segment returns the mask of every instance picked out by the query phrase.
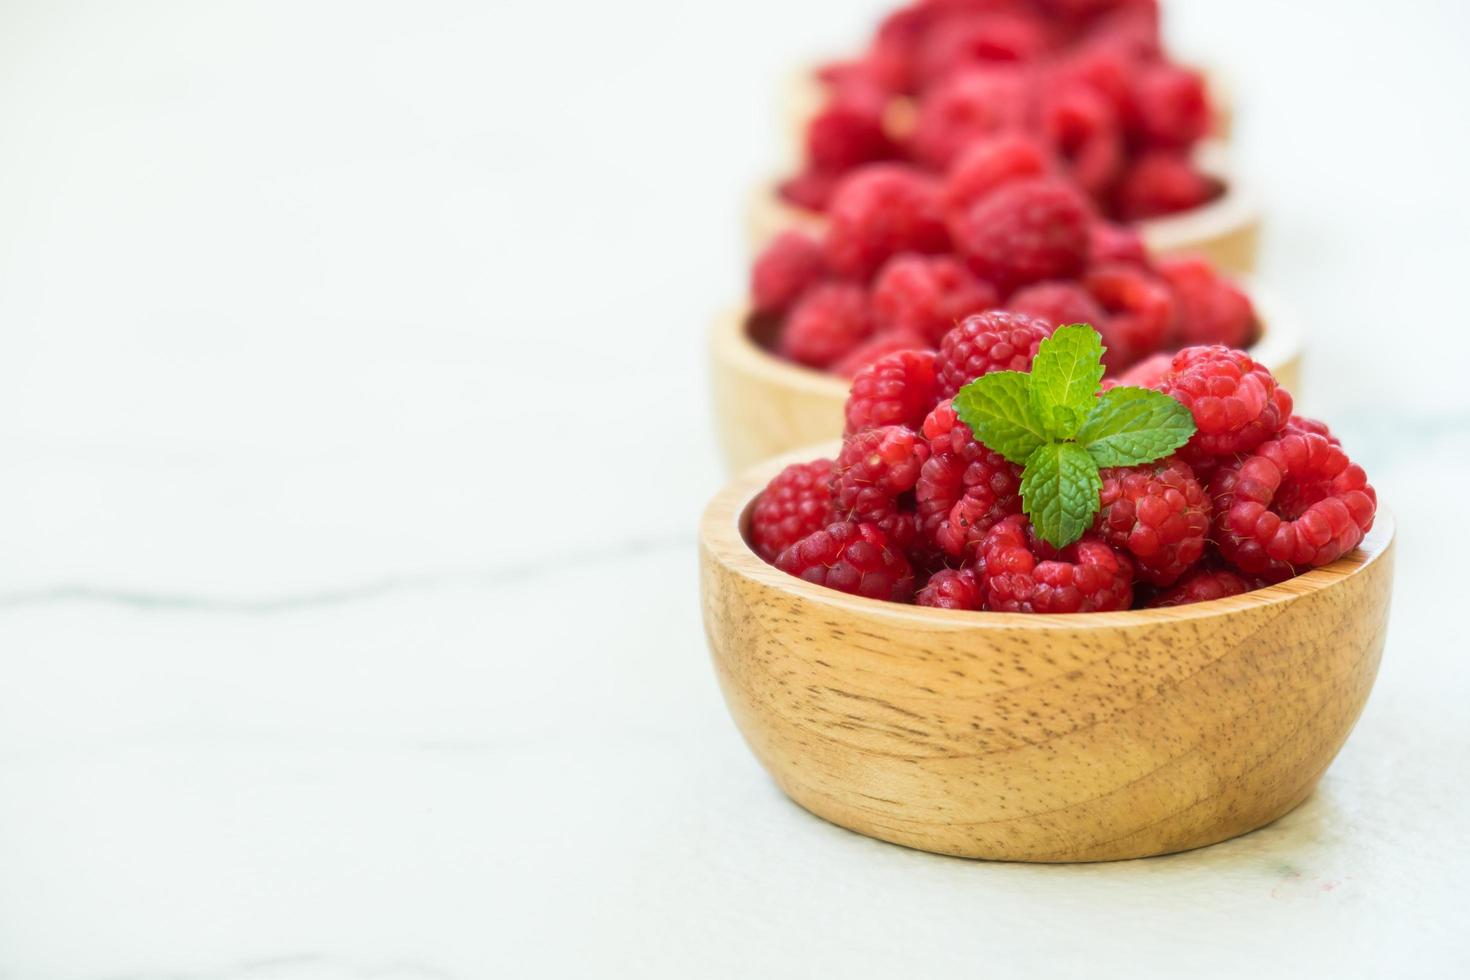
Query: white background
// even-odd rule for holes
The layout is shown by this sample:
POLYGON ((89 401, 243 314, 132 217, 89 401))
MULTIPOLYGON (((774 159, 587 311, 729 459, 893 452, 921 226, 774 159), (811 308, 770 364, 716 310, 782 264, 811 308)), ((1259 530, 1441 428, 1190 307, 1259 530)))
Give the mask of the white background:
POLYGON ((1312 339, 1304 408, 1332 419, 1400 519, 1401 549, 1394 622, 1378 690, 1349 746, 1308 805, 1263 833, 1198 853, 1117 866, 1034 868, 949 861, 864 840, 812 819, 780 797, 738 740, 708 669, 696 604, 693 525, 723 476, 711 443, 703 347, 706 324, 743 290, 742 196, 784 153, 776 97, 794 65, 856 43, 883 4, 866 2, 252 2, 4 0, 0 7, 0 978, 10 980, 253 980, 617 976, 1448 975, 1470 972, 1462 913, 1470 736, 1463 614, 1470 521, 1470 386, 1466 382, 1470 175, 1470 8, 1459 0, 1174 2, 1169 30, 1180 50, 1223 69, 1238 96, 1238 154, 1266 200, 1272 225, 1263 275, 1295 308, 1312 339))

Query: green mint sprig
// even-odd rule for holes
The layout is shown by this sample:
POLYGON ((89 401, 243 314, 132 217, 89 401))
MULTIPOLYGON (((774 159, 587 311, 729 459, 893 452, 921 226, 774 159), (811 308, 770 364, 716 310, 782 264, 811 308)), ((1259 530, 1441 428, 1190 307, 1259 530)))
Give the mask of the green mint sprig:
POLYGON ((997 372, 982 376, 960 390, 953 402, 956 413, 982 443, 1023 468, 1021 487, 1023 507, 1039 537, 1058 548, 1076 542, 1091 525, 1100 507, 1101 467, 1138 465, 1166 457, 1190 440, 1196 429, 1190 410, 1164 393, 1133 387, 1116 387, 1098 396, 1103 374, 1101 337, 1090 325, 1080 324, 1059 327, 1039 348, 1030 372, 997 372))

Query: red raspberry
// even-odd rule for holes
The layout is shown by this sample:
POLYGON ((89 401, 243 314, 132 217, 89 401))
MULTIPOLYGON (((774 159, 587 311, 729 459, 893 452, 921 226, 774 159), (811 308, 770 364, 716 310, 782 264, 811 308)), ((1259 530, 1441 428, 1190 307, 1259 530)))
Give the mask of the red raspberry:
POLYGON ((964 211, 999 187, 1014 181, 1044 175, 1053 170, 1053 162, 1047 149, 1031 136, 1017 131, 979 140, 967 147, 950 169, 942 189, 944 207, 951 213, 964 211))
POLYGON ((824 268, 821 245, 809 236, 795 231, 787 231, 775 238, 755 261, 752 274, 752 288, 753 306, 757 312, 775 315, 785 313, 809 287, 821 278, 824 268))
POLYGON ((933 347, 925 336, 906 331, 890 331, 874 337, 864 343, 831 367, 829 371, 842 377, 853 378, 866 367, 891 354, 903 351, 930 351, 933 347))
POLYGON ((1215 534, 1221 554, 1243 572, 1279 582, 1296 574, 1296 568, 1327 565, 1354 549, 1373 525, 1377 498, 1363 471, 1323 435, 1294 433, 1260 444, 1252 455, 1220 467, 1209 486, 1216 505, 1215 534))
POLYGON ((1164 347, 1174 331, 1176 312, 1173 294, 1166 283, 1152 274, 1135 266, 1115 264, 1095 266, 1082 281, 1087 289, 1109 314, 1104 324, 1097 325, 1107 350, 1103 361, 1110 372, 1119 371, 1164 347))
POLYGON ((1151 263, 1142 237, 1136 228, 1098 221, 1092 225, 1090 236, 1090 258, 1094 264, 1129 264, 1145 268, 1151 263))
POLYGON ((1179 258, 1160 261, 1158 270, 1173 288, 1179 311, 1179 337, 1187 345, 1221 344, 1228 347, 1243 348, 1253 343, 1259 332, 1259 324, 1252 302, 1239 288, 1221 276, 1208 261, 1198 258, 1179 258))
POLYGON ((974 277, 964 265, 952 256, 922 256, 905 253, 894 257, 883 268, 874 284, 871 299, 879 331, 896 330, 922 334, 934 346, 963 318, 994 306, 998 298, 993 286, 974 277))
POLYGON ((993 611, 1052 614, 1121 610, 1131 607, 1133 594, 1133 573, 1129 560, 1091 534, 1059 551, 1036 540, 1026 517, 1016 514, 997 523, 984 538, 980 551, 983 564, 981 574, 987 607, 993 611))
POLYGON ((792 310, 781 333, 779 347, 781 353, 792 360, 817 368, 825 368, 852 352, 872 333, 872 323, 865 290, 860 286, 850 283, 829 282, 819 284, 808 291, 792 310))
POLYGON ((1170 353, 1155 354, 1136 363, 1112 379, 1105 379, 1103 386, 1107 387, 1119 385, 1146 388, 1157 388, 1172 369, 1174 355, 1170 353))
POLYGON ((1186 348, 1175 355, 1170 371, 1158 388, 1190 408, 1198 430, 1181 453, 1192 465, 1199 458, 1248 453, 1277 433, 1291 416, 1292 398, 1286 390, 1279 387, 1270 372, 1243 352, 1219 346, 1186 348))
POLYGON ((1188 464, 1175 458, 1135 467, 1102 469, 1101 507, 1092 530, 1110 545, 1132 556, 1140 578, 1160 587, 1174 583, 1204 556, 1210 528, 1210 501, 1188 464))
POLYGON ((1021 469, 974 439, 971 429, 958 419, 949 400, 940 403, 925 421, 923 432, 933 454, 924 465, 915 488, 920 537, 941 553, 953 559, 973 559, 985 534, 997 521, 1021 511, 1020 487, 1021 469))
POLYGON ((830 514, 834 519, 872 523, 880 527, 894 547, 907 551, 917 539, 917 519, 911 508, 903 506, 903 500, 914 488, 924 463, 929 457, 929 447, 913 430, 897 425, 866 430, 846 438, 832 475, 832 498, 830 514))
POLYGON ((1153 597, 1147 604, 1147 608, 1163 608, 1212 601, 1253 591, 1260 585, 1226 568, 1201 568, 1188 575, 1172 588, 1153 597))
POLYGON ((1101 306, 1081 285, 1071 281, 1048 281, 1034 284, 1016 292, 1005 305, 1012 311, 1045 321, 1053 327, 1072 324, 1087 324, 1102 332, 1105 328, 1107 316, 1101 306))
POLYGON ((1213 123, 1213 114, 1203 78, 1196 72, 1165 62, 1142 67, 1135 73, 1132 100, 1134 130, 1142 143, 1162 147, 1187 148, 1210 133, 1213 123))
POLYGON ((806 157, 810 170, 840 175, 865 164, 895 158, 897 149, 883 128, 887 94, 867 86, 848 86, 810 120, 806 133, 806 157))
POLYGON ((916 430, 922 425, 927 414, 937 397, 936 355, 931 351, 908 350, 887 355, 862 370, 853 381, 845 407, 846 434, 887 426, 900 425, 916 430))
POLYGON ((1042 130, 1062 160, 1070 177, 1089 194, 1099 198, 1109 190, 1122 171, 1126 152, 1122 134, 1113 108, 1102 94, 1083 84, 1071 84, 1052 89, 1045 94, 1041 114, 1042 130))
POLYGON ((810 170, 806 170, 782 182, 778 189, 778 196, 787 203, 798 208, 814 212, 822 212, 826 210, 841 178, 838 174, 810 170))
POLYGON ((831 497, 829 485, 833 468, 832 460, 818 460, 813 462, 788 466, 769 483, 757 501, 751 513, 750 544, 763 561, 771 562, 788 547, 825 526, 831 497))
POLYGON ((912 140, 913 153, 921 163, 936 171, 945 172, 967 147, 974 142, 1003 132, 1026 129, 1031 115, 1032 88, 1027 72, 1016 68, 990 67, 958 72, 933 87, 921 100, 912 140))
POLYGON ((959 71, 992 63, 1023 62, 1035 59, 1049 47, 1050 40, 1041 22, 1036 17, 1010 12, 994 12, 949 19, 928 33, 918 53, 917 70, 921 87, 944 79, 959 71))
POLYGON ((942 569, 934 574, 916 596, 916 604, 920 606, 955 610, 980 611, 983 607, 983 597, 979 578, 972 569, 942 569))
POLYGON ((843 522, 833 524, 808 536, 784 551, 776 560, 776 567, 787 573, 812 583, 854 595, 896 602, 908 602, 914 593, 914 574, 908 561, 901 551, 890 545, 882 530, 875 525, 843 522))
POLYGON ((828 211, 830 221, 826 241, 826 258, 833 271, 856 280, 867 281, 890 257, 901 252, 940 253, 949 249, 949 237, 942 219, 937 182, 913 168, 896 164, 874 164, 855 171, 837 187, 828 211))
POLYGON ((1341 440, 1332 434, 1326 423, 1313 419, 1293 414, 1282 431, 1281 435, 1296 434, 1300 435, 1313 434, 1320 435, 1336 446, 1341 446, 1341 440))
POLYGON ((1089 250, 1091 217, 1088 204, 1070 183, 1055 178, 1039 178, 1011 183, 1001 187, 952 220, 951 229, 958 249, 978 275, 996 284, 1005 294, 1034 281, 1076 278, 1085 267, 1089 250))
POLYGON ((1001 311, 992 311, 969 317, 944 336, 941 343, 938 360, 939 396, 950 399, 966 384, 987 373, 1004 370, 1028 371, 1041 341, 1050 336, 1051 328, 1045 321, 1023 315, 1001 311))
POLYGON ((1178 213, 1202 206, 1220 195, 1222 187, 1218 181, 1198 171, 1185 156, 1169 152, 1150 152, 1136 159, 1123 175, 1115 192, 1114 209, 1118 217, 1125 221, 1139 221, 1178 213))

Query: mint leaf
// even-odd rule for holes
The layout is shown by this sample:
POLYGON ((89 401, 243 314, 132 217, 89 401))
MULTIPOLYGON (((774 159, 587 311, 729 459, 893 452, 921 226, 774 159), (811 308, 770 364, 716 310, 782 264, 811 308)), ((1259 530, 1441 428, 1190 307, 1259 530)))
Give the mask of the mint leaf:
POLYGON ((1051 443, 1037 448, 1025 464, 1021 487, 1024 509, 1039 537, 1058 548, 1073 544, 1091 525, 1100 505, 1101 480, 1098 467, 1086 450, 1076 443, 1051 443))
POLYGON ((1054 333, 1040 344, 1031 368, 1031 390, 1039 412, 1050 421, 1054 418, 1064 427, 1051 433, 1057 439, 1070 439, 1077 433, 1077 427, 1066 428, 1066 423, 1074 416, 1079 422, 1092 410, 1104 370, 1101 360, 1104 349, 1099 334, 1089 325, 1076 324, 1058 327, 1054 333))
POLYGON ((1028 375, 1012 371, 988 373, 967 385, 954 397, 953 405, 957 415, 972 431, 980 442, 1015 463, 1022 464, 1040 447, 1051 441, 1045 421, 1038 412, 1029 391, 1030 379, 1028 375))
POLYGON ((1185 444, 1197 430, 1190 411, 1178 401, 1163 393, 1135 387, 1119 387, 1106 392, 1097 403, 1076 435, 1076 441, 1099 467, 1128 466, 1150 462, 1166 456, 1185 444))

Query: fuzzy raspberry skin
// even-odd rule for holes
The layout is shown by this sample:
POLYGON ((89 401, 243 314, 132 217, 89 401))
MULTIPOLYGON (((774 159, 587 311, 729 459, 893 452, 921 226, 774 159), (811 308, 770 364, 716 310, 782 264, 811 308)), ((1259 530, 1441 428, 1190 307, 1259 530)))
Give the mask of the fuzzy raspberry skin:
POLYGON ((966 210, 1001 186, 1019 180, 1042 176, 1054 170, 1054 162, 1050 153, 1041 142, 1024 133, 1011 132, 980 140, 967 147, 950 168, 942 189, 943 204, 947 212, 954 213, 966 210))
POLYGON ((1210 491, 1216 505, 1215 536, 1221 555, 1241 571, 1275 582, 1294 576, 1299 568, 1327 565, 1354 549, 1372 527, 1376 510, 1376 494, 1361 469, 1323 435, 1293 433, 1257 446, 1254 454, 1220 467, 1211 480, 1210 491))
POLYGON ((1179 454, 1192 464, 1201 458, 1226 457, 1249 452, 1278 433, 1292 415, 1292 396, 1277 384, 1270 372, 1245 353, 1220 346, 1188 347, 1175 354, 1170 370, 1160 383, 1158 388, 1185 405, 1192 413, 1198 431, 1179 454))
POLYGON ((1146 270, 1131 265, 1112 264, 1096 266, 1088 272, 1082 284, 1107 312, 1106 322, 1097 326, 1105 347, 1104 364, 1110 372, 1121 371, 1165 346, 1171 340, 1175 329, 1177 314, 1173 292, 1163 280, 1146 270))
POLYGON ((826 262, 836 273, 864 283, 892 256, 905 251, 930 254, 948 251, 951 242, 942 215, 938 182, 914 168, 898 164, 875 164, 855 170, 837 186, 828 209, 829 223, 825 244, 826 262))
POLYGON ((770 563, 784 550, 803 538, 825 527, 831 498, 830 484, 834 463, 826 459, 788 466, 768 484, 752 510, 750 528, 750 544, 761 558, 770 563))
POLYGON ((914 592, 915 580, 912 568, 902 551, 891 545, 883 531, 875 525, 840 521, 813 533, 783 551, 776 560, 776 567, 789 574, 815 584, 853 595, 895 602, 910 602, 914 592))
POLYGON ((920 606, 953 610, 980 611, 984 605, 982 588, 978 577, 973 569, 942 569, 931 576, 925 586, 918 592, 915 602, 920 606))
POLYGON ((946 171, 971 143, 1000 133, 1026 129, 1033 114, 1033 88, 1026 70, 1010 67, 988 67, 960 71, 933 86, 920 101, 918 117, 912 139, 912 152, 922 164, 938 172, 946 171))
POLYGON ((951 559, 966 561, 973 559, 986 532, 1000 520, 1021 512, 1020 483, 1022 469, 977 441, 968 426, 958 419, 950 400, 942 401, 924 422, 923 433, 932 454, 922 469, 915 491, 919 536, 937 552, 951 559))
POLYGON ((833 373, 852 380, 864 369, 891 354, 903 351, 932 351, 933 346, 926 337, 909 331, 890 331, 871 338, 828 369, 833 373))
POLYGON ((1016 292, 1006 303, 1008 310, 1045 321, 1055 328, 1064 325, 1087 324, 1102 332, 1106 327, 1107 315, 1100 304, 1078 283, 1070 281, 1049 281, 1034 284, 1016 292))
POLYGON ((1135 73, 1131 103, 1132 111, 1130 121, 1136 137, 1145 144, 1158 147, 1187 148, 1209 134, 1213 124, 1213 112, 1203 78, 1196 72, 1169 63, 1159 63, 1143 67, 1135 73))
POLYGON ((883 267, 872 287, 871 302, 879 331, 897 330, 921 334, 934 346, 963 318, 994 306, 999 298, 993 286, 977 278, 960 262, 952 256, 924 256, 905 253, 894 257, 883 267))
POLYGON ((1259 321, 1251 301, 1238 287, 1220 275, 1208 261, 1198 258, 1163 259, 1159 264, 1159 272, 1173 289, 1178 309, 1179 340, 1186 345, 1220 344, 1228 347, 1245 348, 1255 341, 1259 333, 1259 321))
POLYGON ((1190 467, 1180 459, 1172 458, 1142 466, 1102 469, 1101 507, 1092 530, 1111 546, 1130 555, 1135 564, 1138 577, 1156 586, 1170 586, 1199 562, 1205 553, 1211 526, 1211 500, 1190 467))
POLYGON ((1260 584, 1226 568, 1207 568, 1198 569, 1181 579, 1175 586, 1155 596, 1146 604, 1146 608, 1164 608, 1206 602, 1254 591, 1260 584))
POLYGON ((762 252, 753 265, 751 289, 753 305, 756 312, 774 315, 783 314, 797 302, 804 292, 821 278, 825 265, 820 244, 810 236, 796 231, 786 231, 775 238, 762 252))
POLYGON ((845 407, 846 435, 869 429, 898 425, 916 430, 922 425, 929 410, 937 398, 936 355, 931 351, 906 350, 887 355, 862 370, 853 381, 845 407))
POLYGON ((968 318, 944 336, 940 346, 938 358, 939 397, 951 398, 964 386, 982 375, 1001 370, 1028 371, 1039 346, 1052 332, 1051 326, 1043 320, 1006 311, 988 311, 968 318))
POLYGON ((1151 152, 1138 157, 1124 172, 1114 193, 1114 211, 1121 220, 1132 222, 1179 213, 1199 207, 1217 198, 1224 188, 1217 180, 1200 172, 1185 156, 1170 152, 1151 152))
POLYGON ((980 550, 983 568, 980 574, 988 608, 992 611, 1049 614, 1110 611, 1130 608, 1133 597, 1133 570, 1129 559, 1092 534, 1059 551, 1037 541, 1025 516, 1017 515, 1006 518, 994 526, 985 537, 980 550))
POLYGON ((839 282, 824 282, 812 287, 794 307, 785 321, 779 340, 779 353, 792 360, 815 368, 826 368, 851 353, 871 335, 873 327, 866 290, 856 284, 839 282))
POLYGON ((951 230, 956 247, 977 275, 993 283, 1006 295, 1024 285, 1042 280, 1078 278, 1088 261, 1092 218, 1089 204, 1069 182, 1053 178, 1037 178, 1005 184, 951 220, 951 230))
POLYGON ((929 446, 914 430, 897 424, 862 431, 846 438, 831 475, 830 519, 876 524, 883 530, 893 546, 905 551, 914 545, 917 535, 917 520, 911 508, 905 505, 930 454, 929 446))

